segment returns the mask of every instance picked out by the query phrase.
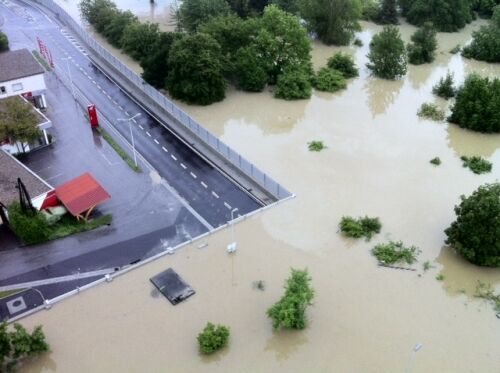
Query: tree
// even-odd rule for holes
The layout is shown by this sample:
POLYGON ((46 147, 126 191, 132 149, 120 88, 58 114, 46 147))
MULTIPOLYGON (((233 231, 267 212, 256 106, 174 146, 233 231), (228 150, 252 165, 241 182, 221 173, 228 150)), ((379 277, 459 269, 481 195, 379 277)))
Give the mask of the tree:
POLYGON ((272 0, 271 2, 272 4, 276 4, 279 8, 287 12, 294 14, 298 14, 299 10, 299 3, 298 5, 299 0, 272 0))
POLYGON ((357 69, 356 65, 352 56, 346 53, 338 52, 333 55, 333 56, 329 58, 327 64, 329 68, 334 69, 342 73, 343 77, 347 79, 359 76, 358 67, 357 69))
POLYGON ((280 98, 288 100, 305 99, 310 98, 312 92, 311 77, 312 79, 311 72, 306 66, 288 66, 281 75, 279 75, 274 95, 276 98, 280 98))
POLYGON ((170 67, 170 71, 167 78, 167 87, 171 95, 175 98, 194 104, 207 105, 221 100, 225 97, 226 81, 223 75, 223 69, 221 49, 219 44, 211 36, 204 34, 195 34, 193 35, 188 35, 181 39, 174 42, 171 49, 168 63, 170 67))
POLYGON ((408 58, 410 63, 417 65, 434 62, 435 54, 437 47, 436 31, 431 23, 427 22, 411 36, 411 40, 413 43, 408 44, 408 58))
POLYGON ((9 50, 9 42, 8 38, 6 34, 2 32, 0 32, 0 52, 3 52, 9 50))
POLYGON ((491 80, 488 78, 483 78, 477 74, 471 74, 466 79, 463 86, 458 89, 455 104, 452 108, 451 116, 447 119, 451 122, 457 124, 461 127, 480 132, 500 133, 500 80, 497 78, 491 80))
POLYGON ((139 22, 132 22, 125 27, 121 41, 123 50, 133 58, 139 61, 148 57, 155 51, 160 35, 159 27, 157 23, 153 23, 147 22, 143 23, 139 22))
POLYGON ((488 62, 495 63, 500 62, 500 6, 497 6, 494 11, 492 18, 489 25, 483 26, 477 31, 473 32, 473 39, 471 43, 463 48, 462 55, 467 58, 471 58, 488 62))
POLYGON ((235 74, 237 82, 239 88, 245 91, 256 92, 261 92, 265 87, 268 81, 267 64, 263 60, 256 47, 253 45, 245 47, 239 49, 236 55, 235 70, 235 74))
POLYGON ((38 121, 31 105, 17 97, 10 97, 3 100, 4 110, 0 111, 0 138, 4 139, 8 138, 14 142, 20 141, 24 150, 24 143, 31 143, 40 137, 41 133, 38 127, 38 121))
POLYGON ((469 0, 406 0, 403 9, 403 13, 409 22, 415 25, 420 26, 427 22, 432 22, 438 31, 445 32, 454 32, 459 30, 472 21, 472 17, 469 0))
POLYGON ((118 10, 115 4, 110 0, 83 0, 79 2, 79 7, 82 15, 85 20, 95 27, 98 32, 102 32, 111 19, 118 10))
POLYGON ((445 78, 441 78, 437 84, 433 87, 433 92, 434 94, 447 100, 455 96, 456 92, 456 91, 454 87, 454 81, 453 76, 454 75, 449 72, 448 72, 445 78))
POLYGON ((370 62, 366 65, 378 77, 386 79, 395 79, 405 75, 407 70, 407 63, 404 43, 401 38, 398 28, 394 26, 384 26, 382 31, 374 36, 370 44, 370 51, 368 55, 370 62))
POLYGON ((461 204, 455 207, 456 220, 445 231, 447 238, 446 243, 450 245, 458 252, 471 262, 475 264, 483 266, 500 267, 500 183, 497 182, 492 184, 488 184, 481 186, 469 197, 461 196, 461 204))
POLYGON ((121 47, 122 38, 124 33, 125 28, 130 24, 139 22, 137 17, 129 11, 116 11, 109 22, 107 23, 102 32, 103 34, 110 43, 116 47, 121 47))
POLYGON ((396 0, 382 0, 381 2, 379 11, 377 17, 377 22, 381 24, 397 24, 399 23, 398 19, 397 2, 396 0))
POLYGON ((166 81, 170 68, 168 61, 172 44, 177 40, 181 38, 181 33, 164 32, 160 32, 156 45, 152 49, 153 51, 147 56, 141 60, 140 64, 143 70, 142 76, 145 81, 157 88, 161 88, 165 87, 166 81))
POLYGON ((280 300, 267 310, 267 315, 273 319, 273 326, 274 330, 283 328, 292 329, 305 329, 307 322, 305 314, 307 306, 311 305, 312 300, 314 296, 314 291, 310 285, 311 279, 308 273, 307 269, 303 270, 291 269, 291 276, 286 280, 285 287, 285 293, 280 300))
POLYGON ((478 13, 480 17, 487 18, 491 18, 493 14, 495 6, 499 5, 500 4, 500 0, 473 0, 472 3, 472 9, 478 13))
POLYGON ((332 92, 332 93, 346 88, 347 83, 343 75, 340 71, 335 70, 328 67, 324 67, 319 70, 315 79, 315 88, 321 91, 332 92))
POLYGON ((215 325, 209 322, 208 322, 203 331, 199 334, 197 338, 199 345, 200 351, 205 354, 210 354, 227 345, 229 339, 230 331, 228 327, 221 325, 215 325))
POLYGON ((317 34, 318 38, 327 45, 335 44, 336 45, 348 45, 354 36, 354 32, 360 30, 359 20, 361 16, 362 7, 360 0, 300 0, 299 6, 301 15, 307 23, 309 29, 317 34))
POLYGON ((189 32, 195 32, 200 25, 213 17, 229 15, 231 13, 231 9, 226 0, 184 0, 179 9, 178 17, 180 22, 180 26, 185 30, 189 32))

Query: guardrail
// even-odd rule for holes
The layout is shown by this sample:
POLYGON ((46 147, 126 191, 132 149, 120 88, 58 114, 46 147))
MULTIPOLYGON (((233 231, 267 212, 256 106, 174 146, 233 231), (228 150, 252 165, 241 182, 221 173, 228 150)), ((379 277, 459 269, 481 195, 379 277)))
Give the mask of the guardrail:
POLYGON ((211 133, 182 110, 160 92, 145 81, 102 46, 86 31, 63 9, 51 0, 32 0, 35 2, 47 8, 51 11, 86 43, 88 47, 94 51, 103 59, 123 75, 137 90, 141 92, 158 105, 163 108, 184 127, 213 149, 221 156, 262 187, 279 200, 293 195, 287 189, 282 186, 211 133))

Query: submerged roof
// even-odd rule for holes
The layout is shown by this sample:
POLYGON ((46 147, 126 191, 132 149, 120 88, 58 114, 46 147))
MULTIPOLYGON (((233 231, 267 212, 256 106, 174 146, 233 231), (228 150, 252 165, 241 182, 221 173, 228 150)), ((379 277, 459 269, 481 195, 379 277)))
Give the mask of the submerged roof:
POLYGON ((77 216, 95 206, 111 198, 107 191, 96 181, 90 173, 86 173, 68 182, 57 187, 55 190, 57 197, 69 211, 72 215, 77 216))
POLYGON ((21 50, 9 51, 0 53, 0 82, 3 82, 39 74, 43 74, 45 71, 42 67, 29 51, 28 49, 19 49, 21 50))

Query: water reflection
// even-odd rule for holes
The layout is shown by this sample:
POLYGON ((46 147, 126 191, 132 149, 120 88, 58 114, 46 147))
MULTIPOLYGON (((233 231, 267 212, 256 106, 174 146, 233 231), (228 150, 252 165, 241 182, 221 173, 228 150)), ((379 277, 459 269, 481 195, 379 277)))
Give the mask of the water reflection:
POLYGON ((373 117, 385 113, 388 109, 395 101, 398 96, 400 91, 403 86, 404 82, 403 80, 395 80, 395 81, 380 79, 372 77, 367 79, 367 82, 364 88, 366 90, 368 106, 373 117))
POLYGON ((56 363, 49 354, 44 354, 40 357, 35 357, 32 359, 27 359, 17 366, 18 370, 16 369, 12 370, 13 372, 18 371, 29 373, 34 373, 45 372, 49 371, 53 372, 57 371, 57 365, 56 363), (34 364, 31 362, 36 362, 34 364))
POLYGON ((492 157, 500 148, 500 134, 483 134, 464 129, 454 124, 449 124, 447 130, 448 134, 447 138, 449 147, 453 149, 458 156, 466 155, 467 156, 478 155, 487 158, 492 157))
POLYGON ((290 356, 298 350, 300 346, 309 341, 304 332, 298 331, 294 331, 284 330, 282 331, 273 333, 273 336, 268 340, 264 351, 271 351, 275 353, 276 360, 280 362, 286 361, 290 356))
POLYGON ((229 347, 224 347, 224 348, 209 355, 199 353, 200 360, 204 363, 209 364, 217 363, 221 361, 223 357, 227 355, 229 351, 229 347))

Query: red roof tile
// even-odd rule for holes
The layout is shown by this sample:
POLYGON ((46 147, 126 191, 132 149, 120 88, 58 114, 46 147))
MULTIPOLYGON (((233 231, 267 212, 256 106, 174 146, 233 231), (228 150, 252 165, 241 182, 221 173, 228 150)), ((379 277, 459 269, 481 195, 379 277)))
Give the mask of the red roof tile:
POLYGON ((107 192, 88 172, 62 185, 58 186, 55 190, 57 197, 70 212, 72 215, 76 216, 98 204, 103 202, 111 198, 107 192))

